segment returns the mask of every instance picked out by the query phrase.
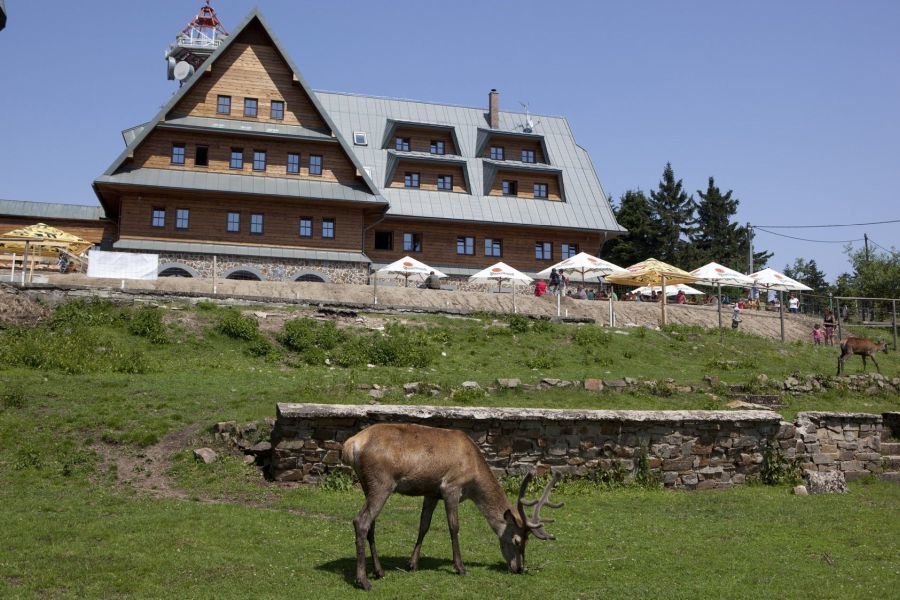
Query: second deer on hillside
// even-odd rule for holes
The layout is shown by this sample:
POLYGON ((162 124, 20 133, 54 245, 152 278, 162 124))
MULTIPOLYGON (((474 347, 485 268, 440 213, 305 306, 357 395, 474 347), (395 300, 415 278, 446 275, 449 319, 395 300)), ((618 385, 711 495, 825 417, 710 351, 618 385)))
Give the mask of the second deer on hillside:
POLYGON ((459 574, 465 573, 458 542, 458 505, 462 500, 472 499, 500 540, 501 551, 510 571, 518 574, 524 571, 525 547, 530 534, 545 541, 554 537, 544 530, 544 524, 553 519, 542 519, 539 512, 544 505, 557 508, 563 505, 548 502, 549 496, 559 477, 557 472, 545 488, 540 500, 526 501, 524 496, 532 475, 525 475, 514 510, 479 449, 465 432, 435 428, 414 424, 395 424, 383 423, 370 426, 347 440, 343 445, 342 460, 355 471, 365 495, 365 503, 353 521, 356 537, 356 582, 365 590, 371 589, 366 570, 365 544, 368 540, 376 577, 384 574, 376 549, 375 538, 375 522, 387 499, 394 493, 424 497, 417 540, 408 565, 411 570, 417 569, 423 541, 430 526, 433 512, 439 500, 444 499, 451 539, 454 569, 459 574), (529 520, 525 508, 529 506, 535 507, 529 520))
POLYGON ((866 365, 866 358, 871 358, 877 370, 880 374, 880 368, 874 356, 878 351, 887 352, 887 342, 874 342, 865 338, 859 338, 849 337, 841 343, 841 353, 838 359, 838 364, 837 375, 841 375, 843 371, 844 362, 846 358, 855 354, 861 356, 863 363, 863 370, 865 373, 866 365))

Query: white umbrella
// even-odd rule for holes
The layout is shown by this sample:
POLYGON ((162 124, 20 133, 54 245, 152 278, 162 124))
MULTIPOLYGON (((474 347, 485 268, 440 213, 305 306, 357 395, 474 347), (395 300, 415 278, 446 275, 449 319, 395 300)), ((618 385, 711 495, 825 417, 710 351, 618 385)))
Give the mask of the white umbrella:
POLYGON ((379 274, 391 276, 403 277, 407 286, 410 277, 425 279, 432 271, 440 278, 445 278, 447 275, 411 257, 406 256, 376 271, 376 278, 379 274))
POLYGON ((714 262, 710 263, 692 271, 691 274, 698 278, 696 283, 701 284, 716 286, 718 294, 718 317, 720 332, 722 329, 722 311, 721 286, 750 287, 756 285, 756 282, 748 276, 733 270, 714 262))
POLYGON ((502 262, 499 262, 476 273, 469 278, 469 282, 493 283, 491 282, 498 281, 498 292, 504 281, 509 281, 513 283, 513 287, 515 290, 515 282, 528 283, 533 282, 532 278, 502 262))
POLYGON ((613 273, 626 271, 625 269, 614 264, 584 252, 582 252, 557 263, 537 273, 538 278, 547 279, 554 268, 558 271, 567 271, 581 274, 583 283, 586 278, 599 277, 603 277, 613 273))
POLYGON ((763 286, 768 290, 770 289, 779 291, 779 307, 781 331, 781 341, 785 342, 784 323, 784 316, 783 299, 781 295, 782 291, 811 291, 811 288, 771 268, 767 268, 752 274, 748 276, 759 285, 763 286))
MULTIPOLYGON (((685 284, 679 284, 675 285, 666 285, 666 291, 667 295, 675 295, 680 291, 687 295, 703 295, 703 292, 685 284)), ((645 286, 632 290, 636 293, 643 295, 650 294, 655 291, 659 294, 662 290, 662 286, 645 286)))
POLYGON ((749 276, 754 282, 769 289, 780 291, 813 291, 811 288, 771 268, 766 269, 753 273, 749 276))

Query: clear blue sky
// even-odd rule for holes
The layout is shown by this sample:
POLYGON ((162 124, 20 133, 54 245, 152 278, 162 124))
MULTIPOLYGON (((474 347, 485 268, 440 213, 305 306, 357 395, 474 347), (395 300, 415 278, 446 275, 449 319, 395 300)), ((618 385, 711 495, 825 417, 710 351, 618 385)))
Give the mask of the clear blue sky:
MULTIPOLYGON (((900 1, 645 2, 429 1, 213 0, 213 5, 229 31, 257 4, 313 88, 485 107, 490 87, 501 90, 501 109, 521 111, 520 101, 528 102, 533 113, 567 116, 579 143, 589 151, 605 189, 616 201, 626 189, 654 190, 668 160, 688 191, 705 190, 709 175, 741 200, 738 221, 766 225, 828 224, 900 219, 900 67, 900 1)), ((91 181, 105 170, 122 149, 121 130, 151 119, 176 88, 165 76, 163 51, 203 3, 199 0, 52 2, 7 0, 8 25, 0 34, 3 69, 0 85, 0 199, 95 204, 91 181)), ((841 244, 806 243, 759 233, 756 245, 776 252, 769 265, 780 270, 797 257, 815 259, 830 279, 849 269, 841 244)), ((882 247, 900 246, 899 223, 867 227, 777 231, 800 237, 828 240, 859 239, 865 232, 882 247)))

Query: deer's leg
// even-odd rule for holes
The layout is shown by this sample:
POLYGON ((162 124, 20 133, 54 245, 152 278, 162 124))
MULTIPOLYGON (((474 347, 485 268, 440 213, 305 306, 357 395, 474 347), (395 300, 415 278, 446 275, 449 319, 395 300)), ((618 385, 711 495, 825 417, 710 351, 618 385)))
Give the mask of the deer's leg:
POLYGON ((454 568, 457 574, 464 575, 465 571, 461 556, 458 538, 459 523, 458 512, 458 506, 460 501, 458 493, 451 493, 444 497, 446 512, 452 547, 454 568))
POLYGON ((863 354, 859 355, 861 356, 863 364, 863 372, 866 372, 867 366, 867 358, 865 354, 863 354))
POLYGON ((415 571, 418 567, 418 563, 422 545, 425 536, 429 530, 434 510, 439 499, 439 497, 425 496, 423 502, 422 510, 420 518, 419 530, 417 540, 411 557, 409 561, 409 569, 415 571))
POLYGON ((880 373, 880 368, 875 358, 874 354, 870 355, 869 358, 871 358, 876 367, 877 372, 880 373))
POLYGON ((837 371, 837 375, 840 376, 842 371, 844 361, 844 357, 842 353, 838 359, 837 371))
POLYGON ((373 562, 373 571, 376 577, 380 578, 384 576, 384 570, 380 562, 376 548, 375 537, 376 521, 373 521, 369 529, 367 537, 373 562))
MULTIPOLYGON (((365 503, 353 521, 355 533, 357 563, 356 568, 356 583, 365 590, 371 590, 371 585, 367 577, 366 570, 365 551, 366 541, 369 540, 374 555, 374 522, 384 505, 392 490, 388 489, 382 492, 378 491, 376 486, 371 486, 367 495, 365 503)), ((376 570, 379 565, 375 556, 376 570)))

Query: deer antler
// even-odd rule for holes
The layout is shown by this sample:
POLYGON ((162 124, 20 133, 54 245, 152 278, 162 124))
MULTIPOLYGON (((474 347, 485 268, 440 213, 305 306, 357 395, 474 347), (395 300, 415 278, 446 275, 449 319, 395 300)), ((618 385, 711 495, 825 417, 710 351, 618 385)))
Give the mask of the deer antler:
POLYGON ((530 531, 536 537, 543 540, 554 539, 554 536, 545 531, 543 525, 554 521, 553 519, 540 517, 540 510, 545 505, 551 508, 561 508, 565 503, 556 503, 548 502, 550 494, 552 490, 561 477, 560 472, 554 472, 552 478, 545 487, 542 496, 537 500, 526 500, 525 495, 528 485, 533 477, 533 473, 528 473, 523 480, 521 485, 517 502, 517 508, 521 519, 523 523, 530 531), (531 521, 527 518, 525 507, 535 506, 533 511, 531 521))

